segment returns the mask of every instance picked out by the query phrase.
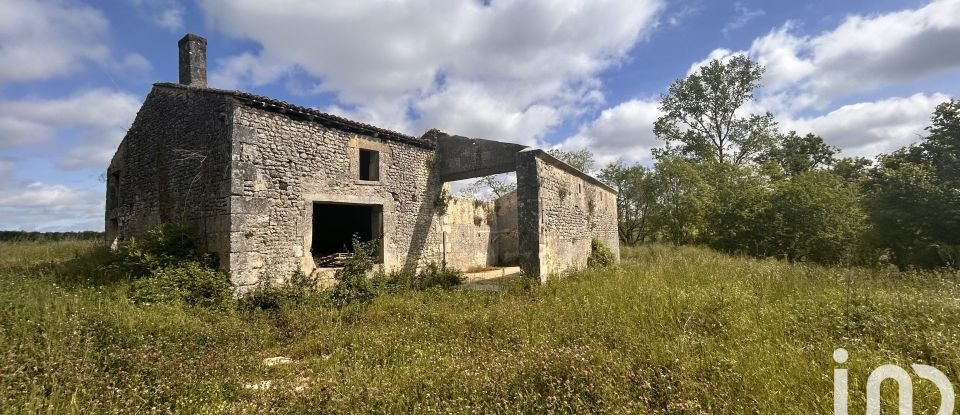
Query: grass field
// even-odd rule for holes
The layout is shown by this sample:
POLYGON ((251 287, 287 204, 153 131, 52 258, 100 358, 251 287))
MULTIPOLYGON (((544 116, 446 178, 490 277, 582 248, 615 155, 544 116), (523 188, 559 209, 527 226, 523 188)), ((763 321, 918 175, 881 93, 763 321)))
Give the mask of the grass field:
MULTIPOLYGON (((315 306, 268 311, 213 310, 172 304, 136 305, 127 301, 128 282, 105 280, 97 268, 105 254, 88 242, 0 243, 0 411, 7 413, 230 413, 296 412, 589 413, 832 413, 834 368, 850 369, 850 414, 864 413, 864 385, 871 370, 879 365, 921 363, 937 367, 955 381, 960 380, 960 275, 947 273, 896 273, 891 271, 831 268, 729 257, 699 248, 654 247, 625 249, 622 266, 618 270, 587 271, 538 287, 511 286, 499 292, 429 290, 379 297, 370 305, 341 308, 315 306), (834 364, 831 353, 839 346, 851 352, 847 365, 834 364), (263 358, 289 356, 291 364, 266 366, 263 358)), ((934 413, 939 397, 931 383, 914 378, 916 413, 934 413)), ((896 413, 889 398, 884 413, 896 413)))

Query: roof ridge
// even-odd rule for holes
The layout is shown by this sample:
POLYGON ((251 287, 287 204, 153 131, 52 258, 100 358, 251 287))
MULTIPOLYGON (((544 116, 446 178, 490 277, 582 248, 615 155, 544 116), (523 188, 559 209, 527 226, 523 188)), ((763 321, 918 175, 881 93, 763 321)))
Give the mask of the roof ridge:
POLYGON ((201 91, 226 95, 236 98, 248 105, 253 107, 283 114, 293 118, 316 122, 340 130, 360 133, 379 138, 383 138, 429 148, 435 147, 435 142, 426 134, 419 138, 372 125, 359 122, 320 111, 315 109, 294 104, 277 99, 241 91, 183 85, 178 83, 162 82, 156 82, 154 86, 201 91))

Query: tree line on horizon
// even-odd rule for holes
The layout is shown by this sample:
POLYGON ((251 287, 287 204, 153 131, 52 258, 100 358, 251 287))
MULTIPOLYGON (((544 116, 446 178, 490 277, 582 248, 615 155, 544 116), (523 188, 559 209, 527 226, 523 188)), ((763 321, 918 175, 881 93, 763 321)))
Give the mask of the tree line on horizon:
POLYGON ((103 239, 105 233, 97 231, 66 231, 50 232, 28 231, 8 231, 0 230, 0 242, 21 241, 50 241, 73 240, 92 240, 103 239))
MULTIPOLYGON (((872 159, 860 157, 839 157, 840 150, 813 133, 781 132, 773 113, 747 114, 744 107, 760 84, 765 68, 742 55, 725 61, 713 60, 688 77, 674 81, 660 100, 661 117, 655 122, 654 133, 663 146, 653 149, 653 167, 619 161, 603 166, 597 177, 618 191, 620 241, 632 245, 657 241, 682 245, 698 243, 728 253, 832 264, 872 265, 892 264, 903 270, 914 268, 960 267, 960 102, 952 99, 937 106, 921 141, 872 159)), ((569 151, 551 150, 553 155, 587 172, 594 163, 589 149, 569 151)))

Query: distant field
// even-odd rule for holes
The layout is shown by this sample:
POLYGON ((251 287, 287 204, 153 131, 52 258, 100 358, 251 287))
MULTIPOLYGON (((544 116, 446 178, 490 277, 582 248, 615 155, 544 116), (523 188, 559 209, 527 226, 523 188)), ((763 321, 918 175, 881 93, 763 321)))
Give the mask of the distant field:
MULTIPOLYGON (((864 386, 868 373, 878 365, 921 363, 937 367, 956 383, 960 378, 960 274, 839 269, 736 258, 697 248, 653 247, 624 250, 623 266, 617 271, 587 271, 558 282, 527 289, 518 284, 499 292, 433 290, 380 297, 371 306, 339 309, 318 306, 278 311, 215 311, 168 304, 138 307, 127 300, 128 281, 104 281, 97 269, 104 255, 91 241, 0 243, 0 411, 7 413, 166 413, 344 412, 547 413, 833 413, 833 349, 844 346, 850 353, 850 414, 864 413, 864 386), (264 357, 289 356, 290 365, 265 366, 264 357)), ((939 397, 931 384, 914 378, 917 413, 934 413, 939 397)), ((889 398, 884 413, 896 413, 889 398)))

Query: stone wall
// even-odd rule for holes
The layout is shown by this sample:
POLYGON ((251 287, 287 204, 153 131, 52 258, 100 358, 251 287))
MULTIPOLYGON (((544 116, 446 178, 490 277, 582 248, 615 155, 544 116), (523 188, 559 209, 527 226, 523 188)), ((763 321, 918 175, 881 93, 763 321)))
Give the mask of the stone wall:
POLYGON ((487 201, 453 196, 448 203, 446 212, 442 218, 443 240, 443 258, 449 266, 463 270, 493 266, 515 265, 517 261, 517 252, 518 246, 517 233, 516 191, 494 201, 487 201))
POLYGON ((472 268, 480 268, 490 265, 494 265, 497 261, 497 246, 492 241, 496 234, 496 222, 495 207, 493 202, 476 200, 467 198, 453 197, 449 201, 445 214, 442 218, 443 226, 443 258, 449 266, 464 270, 472 268))
POLYGON ((611 248, 619 259, 619 243, 617 229, 616 193, 597 180, 559 161, 541 150, 526 150, 518 154, 518 206, 520 225, 520 241, 521 265, 526 273, 538 275, 543 279, 552 274, 559 274, 568 269, 585 267, 591 248, 591 238, 598 238, 611 248))
POLYGON ((138 236, 159 223, 182 221, 195 228, 206 243, 206 249, 219 257, 221 266, 227 268, 229 247, 230 145, 230 105, 222 96, 207 94, 194 89, 154 86, 113 158, 107 171, 108 187, 106 216, 107 244, 113 244, 118 239, 138 236))
POLYGON ((439 261, 441 245, 440 222, 435 212, 440 195, 441 185, 434 164, 434 149, 328 128, 315 122, 295 120, 282 114, 238 104, 234 109, 233 181, 231 204, 230 262, 233 281, 241 290, 265 278, 280 280, 301 269, 310 274, 316 266, 311 255, 313 202, 324 202, 382 205, 383 264, 386 269, 402 268, 411 270, 427 261, 439 261), (360 148, 379 151, 379 181, 359 181, 359 152, 360 148))
POLYGON ((492 243, 496 244, 497 252, 497 265, 504 266, 515 265, 519 264, 518 214, 517 205, 517 192, 515 191, 495 200, 496 227, 492 243))

